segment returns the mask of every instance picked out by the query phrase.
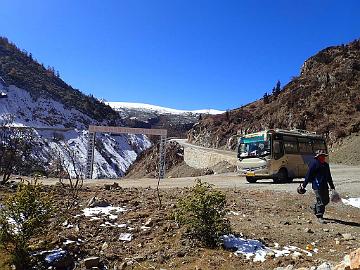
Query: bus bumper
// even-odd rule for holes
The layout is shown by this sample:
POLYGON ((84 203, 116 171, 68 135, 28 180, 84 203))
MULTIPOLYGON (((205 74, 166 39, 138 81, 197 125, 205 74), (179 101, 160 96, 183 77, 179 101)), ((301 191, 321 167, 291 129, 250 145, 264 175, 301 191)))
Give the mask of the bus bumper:
POLYGON ((251 169, 242 169, 241 172, 241 174, 247 177, 251 177, 257 179, 272 179, 274 178, 274 174, 270 174, 268 170, 266 169, 255 170, 251 169))

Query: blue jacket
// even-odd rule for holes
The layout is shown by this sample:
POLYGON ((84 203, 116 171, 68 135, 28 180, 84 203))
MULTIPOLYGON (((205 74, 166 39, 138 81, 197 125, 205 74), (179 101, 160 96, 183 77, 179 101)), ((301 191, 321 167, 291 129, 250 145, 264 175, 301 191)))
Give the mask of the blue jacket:
POLYGON ((311 182, 312 184, 312 189, 317 190, 322 190, 330 188, 328 187, 329 185, 331 189, 335 189, 330 171, 329 164, 325 162, 326 163, 322 163, 317 159, 315 159, 310 163, 308 171, 305 177, 303 184, 304 189, 308 183, 311 182))

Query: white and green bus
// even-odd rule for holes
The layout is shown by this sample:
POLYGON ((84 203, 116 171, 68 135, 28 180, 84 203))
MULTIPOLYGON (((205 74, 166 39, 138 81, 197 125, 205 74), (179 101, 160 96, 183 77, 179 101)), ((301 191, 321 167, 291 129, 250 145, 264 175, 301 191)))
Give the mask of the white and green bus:
POLYGON ((309 164, 314 157, 316 150, 323 150, 327 152, 326 142, 322 136, 302 130, 290 130, 273 129, 245 135, 240 137, 238 147, 238 171, 246 176, 247 182, 254 183, 260 179, 273 179, 273 181, 279 183, 290 182, 295 178, 303 178, 306 174, 309 164))

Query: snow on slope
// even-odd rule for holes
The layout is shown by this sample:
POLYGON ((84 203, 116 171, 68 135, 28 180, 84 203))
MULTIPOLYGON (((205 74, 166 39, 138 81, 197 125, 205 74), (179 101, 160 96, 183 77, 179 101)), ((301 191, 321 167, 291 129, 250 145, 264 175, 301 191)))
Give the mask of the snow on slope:
MULTIPOLYGON (((54 155, 59 155, 64 159, 66 164, 73 170, 68 152, 66 149, 66 144, 73 150, 77 152, 77 160, 80 167, 85 168, 87 151, 87 128, 88 124, 101 124, 75 109, 65 108, 63 104, 51 99, 38 98, 36 101, 30 96, 28 92, 15 86, 6 87, 0 83, 0 92, 6 93, 9 97, 0 99, 0 126, 9 115, 15 116, 12 126, 71 128, 74 129, 66 132, 52 131, 34 131, 37 134, 36 143, 42 147, 38 147, 34 155, 43 162, 44 166, 48 166, 52 161, 54 155)), ((98 134, 97 139, 98 145, 95 150, 93 178, 107 177, 112 178, 124 175, 126 171, 135 160, 138 154, 151 146, 149 139, 143 135, 125 135, 111 136, 108 134, 98 134)))
POLYGON ((105 102, 105 105, 106 104, 113 108, 114 110, 119 111, 129 109, 135 109, 147 111, 151 111, 164 114, 221 114, 225 112, 225 111, 216 110, 212 109, 192 110, 181 110, 168 108, 159 106, 141 103, 137 103, 117 102, 105 102))

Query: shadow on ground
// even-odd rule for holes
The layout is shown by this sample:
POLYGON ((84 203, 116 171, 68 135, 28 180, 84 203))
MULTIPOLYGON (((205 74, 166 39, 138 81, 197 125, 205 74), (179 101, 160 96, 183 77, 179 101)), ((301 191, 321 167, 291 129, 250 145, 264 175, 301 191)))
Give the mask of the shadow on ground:
POLYGON ((346 221, 337 219, 329 218, 325 218, 323 219, 330 223, 335 223, 344 225, 349 226, 356 227, 360 227, 360 223, 350 221, 346 221))

